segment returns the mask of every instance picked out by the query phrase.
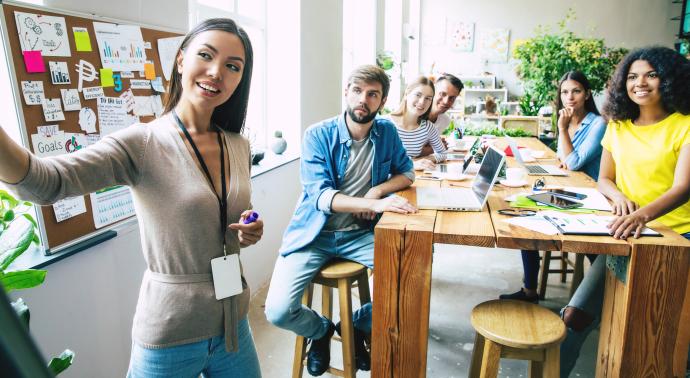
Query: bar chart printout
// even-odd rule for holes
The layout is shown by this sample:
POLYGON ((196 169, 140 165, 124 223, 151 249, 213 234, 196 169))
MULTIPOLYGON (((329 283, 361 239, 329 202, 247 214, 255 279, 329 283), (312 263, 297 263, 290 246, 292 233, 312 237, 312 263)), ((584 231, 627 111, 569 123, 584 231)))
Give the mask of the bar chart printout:
POLYGON ((110 68, 114 71, 143 71, 146 60, 146 56, 143 39, 140 27, 131 25, 119 25, 110 23, 94 22, 94 28, 102 64, 104 68, 110 68))

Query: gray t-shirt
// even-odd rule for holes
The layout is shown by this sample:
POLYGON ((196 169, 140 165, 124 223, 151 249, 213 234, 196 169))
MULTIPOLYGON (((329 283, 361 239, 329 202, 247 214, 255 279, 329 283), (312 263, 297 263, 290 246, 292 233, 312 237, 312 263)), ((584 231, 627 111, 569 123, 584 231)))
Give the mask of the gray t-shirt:
MULTIPOLYGON (((350 150, 350 154, 345 172, 339 187, 339 193, 354 197, 363 197, 371 187, 372 177, 372 167, 374 156, 374 147, 373 143, 369 137, 359 141, 352 140, 352 144, 350 150)), ((329 217, 324 227, 325 231, 344 231, 364 228, 367 223, 354 217, 352 213, 333 213, 329 217)))

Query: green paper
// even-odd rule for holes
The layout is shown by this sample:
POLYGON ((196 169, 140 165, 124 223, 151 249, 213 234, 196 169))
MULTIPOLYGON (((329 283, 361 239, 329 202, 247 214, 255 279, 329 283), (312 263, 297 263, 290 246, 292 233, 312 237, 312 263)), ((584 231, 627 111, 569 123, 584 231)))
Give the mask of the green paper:
POLYGON ((112 69, 106 68, 102 68, 101 70, 100 68, 100 73, 101 87, 113 87, 114 85, 113 73, 112 69))
POLYGON ((74 31, 74 38, 77 51, 84 52, 91 52, 92 50, 91 44, 88 32, 82 31, 74 31))
POLYGON ((595 210, 578 208, 574 209, 568 209, 566 210, 551 206, 547 205, 541 205, 530 199, 525 196, 518 196, 515 201, 511 202, 510 205, 511 207, 520 208, 526 208, 536 210, 553 210, 566 212, 579 213, 595 213, 595 210))

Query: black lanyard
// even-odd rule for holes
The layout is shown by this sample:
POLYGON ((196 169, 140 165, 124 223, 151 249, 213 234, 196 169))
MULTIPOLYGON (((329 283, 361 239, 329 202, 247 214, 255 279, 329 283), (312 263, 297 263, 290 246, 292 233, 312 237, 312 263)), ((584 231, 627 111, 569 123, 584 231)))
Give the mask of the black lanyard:
POLYGON ((181 120, 174 110, 173 115, 179 128, 181 129, 192 148, 202 168, 212 187, 220 208, 220 216, 221 234, 223 237, 223 249, 224 255, 226 254, 225 247, 225 231, 227 220, 227 192, 225 176, 225 171, 224 146, 222 142, 220 131, 216 129, 218 143, 220 148, 221 176, 221 195, 219 198, 211 176, 206 164, 195 143, 181 120))

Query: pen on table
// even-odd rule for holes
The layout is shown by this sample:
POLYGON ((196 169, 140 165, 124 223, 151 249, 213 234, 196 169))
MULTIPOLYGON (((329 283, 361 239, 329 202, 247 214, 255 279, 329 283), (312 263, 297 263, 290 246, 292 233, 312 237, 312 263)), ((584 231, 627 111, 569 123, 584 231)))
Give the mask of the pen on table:
POLYGON ((242 220, 242 223, 245 224, 249 224, 254 222, 259 218, 259 214, 257 212, 253 211, 251 211, 251 213, 242 220))

